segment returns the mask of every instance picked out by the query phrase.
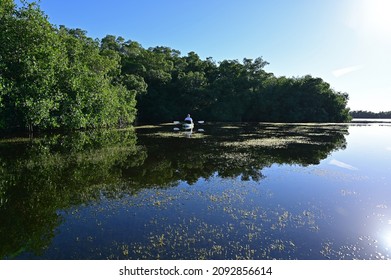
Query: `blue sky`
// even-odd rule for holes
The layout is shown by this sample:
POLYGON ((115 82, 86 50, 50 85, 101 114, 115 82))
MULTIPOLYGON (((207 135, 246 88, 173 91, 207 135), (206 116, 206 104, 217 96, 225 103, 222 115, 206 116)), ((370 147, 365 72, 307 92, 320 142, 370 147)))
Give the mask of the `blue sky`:
POLYGON ((212 57, 216 62, 226 59, 237 59, 262 57, 271 64, 264 69, 278 76, 302 76, 308 74, 321 78, 330 84, 337 91, 347 92, 350 97, 349 105, 352 110, 391 111, 391 105, 391 8, 391 1, 385 0, 191 0, 41 0, 41 8, 48 16, 51 23, 86 30, 89 37, 102 38, 108 34, 139 42, 143 47, 166 46, 178 50, 184 55, 191 51, 197 52, 201 58, 212 57))

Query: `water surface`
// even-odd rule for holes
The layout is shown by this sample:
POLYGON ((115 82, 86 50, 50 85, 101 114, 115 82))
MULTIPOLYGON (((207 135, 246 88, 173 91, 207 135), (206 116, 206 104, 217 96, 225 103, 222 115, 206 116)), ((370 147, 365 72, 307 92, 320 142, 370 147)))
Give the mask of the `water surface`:
POLYGON ((221 124, 197 125, 192 133, 174 129, 172 124, 138 127, 134 129, 97 131, 10 138, 3 137, 0 141, 0 259, 391 259, 391 125, 386 123, 322 124, 221 124))

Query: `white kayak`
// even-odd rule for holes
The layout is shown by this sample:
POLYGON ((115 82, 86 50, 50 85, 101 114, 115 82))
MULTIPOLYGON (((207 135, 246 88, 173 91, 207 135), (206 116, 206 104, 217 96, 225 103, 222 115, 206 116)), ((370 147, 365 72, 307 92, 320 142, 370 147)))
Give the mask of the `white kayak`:
POLYGON ((194 127, 194 123, 183 123, 182 126, 183 129, 193 129, 194 127))

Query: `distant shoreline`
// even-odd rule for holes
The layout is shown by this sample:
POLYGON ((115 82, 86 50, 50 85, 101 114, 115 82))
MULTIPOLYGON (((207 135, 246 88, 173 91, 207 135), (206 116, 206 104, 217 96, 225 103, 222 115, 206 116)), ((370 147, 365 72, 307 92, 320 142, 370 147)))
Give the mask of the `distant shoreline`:
POLYGON ((391 123, 391 118, 353 118, 351 121, 351 123, 391 123))

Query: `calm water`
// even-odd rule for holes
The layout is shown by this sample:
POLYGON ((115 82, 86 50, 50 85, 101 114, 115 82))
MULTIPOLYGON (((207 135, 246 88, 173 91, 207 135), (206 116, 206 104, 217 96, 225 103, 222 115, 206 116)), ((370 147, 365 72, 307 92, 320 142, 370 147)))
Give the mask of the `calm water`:
POLYGON ((355 123, 348 125, 220 124, 198 125, 192 133, 175 130, 173 125, 147 126, 134 129, 42 135, 31 138, 26 137, 0 138, 0 259, 297 259, 391 259, 391 123, 355 123))

